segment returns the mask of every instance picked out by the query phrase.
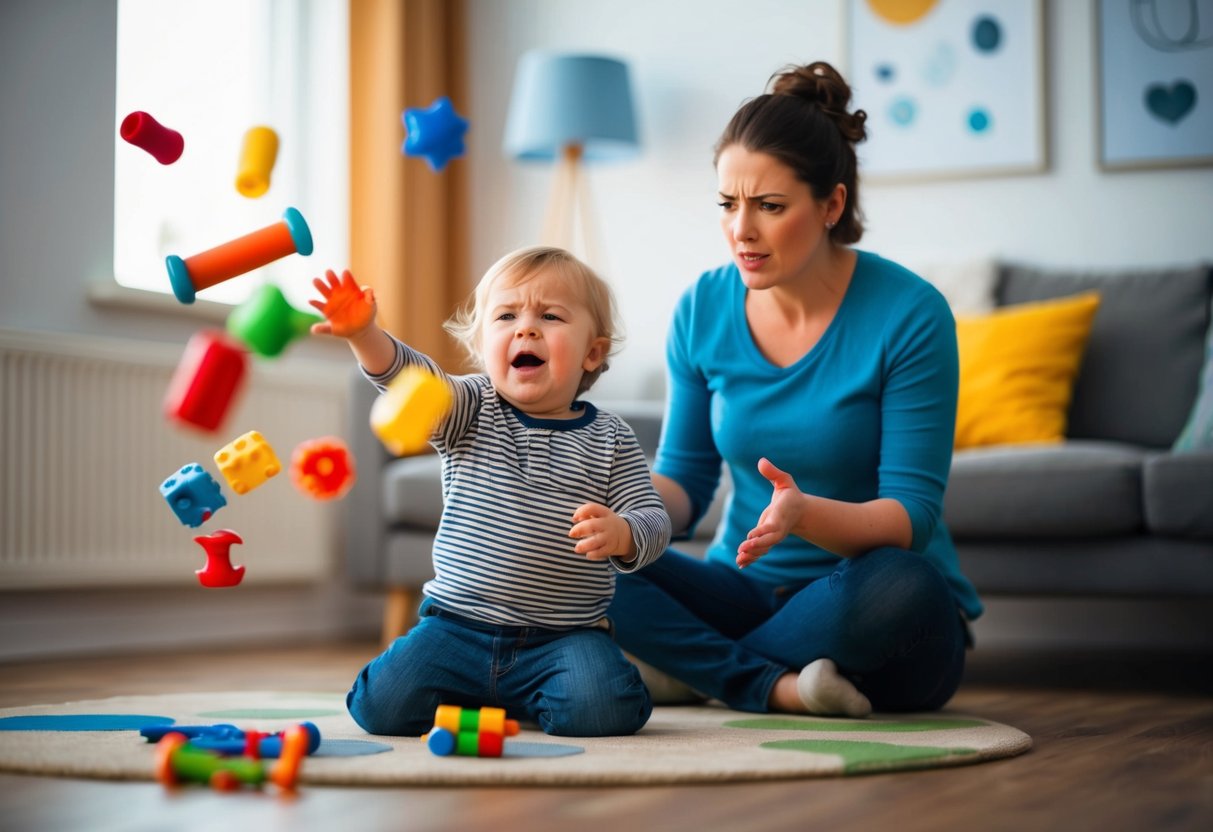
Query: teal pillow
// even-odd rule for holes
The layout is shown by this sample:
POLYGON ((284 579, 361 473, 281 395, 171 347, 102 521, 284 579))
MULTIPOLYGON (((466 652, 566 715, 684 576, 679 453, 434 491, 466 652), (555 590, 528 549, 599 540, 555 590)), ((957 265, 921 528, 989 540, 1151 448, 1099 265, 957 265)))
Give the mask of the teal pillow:
POLYGON ((1185 426, 1173 446, 1173 450, 1179 452, 1205 450, 1213 450, 1213 327, 1211 327, 1210 334, 1206 344, 1205 362, 1202 372, 1199 392, 1185 426))

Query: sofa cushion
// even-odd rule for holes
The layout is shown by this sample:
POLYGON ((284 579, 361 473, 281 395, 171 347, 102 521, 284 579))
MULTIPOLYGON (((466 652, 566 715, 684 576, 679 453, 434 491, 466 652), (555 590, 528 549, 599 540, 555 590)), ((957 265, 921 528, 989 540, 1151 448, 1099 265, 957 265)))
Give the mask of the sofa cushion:
POLYGON ((436 529, 443 510, 441 467, 441 459, 436 453, 397 459, 387 464, 383 471, 382 509, 385 522, 390 526, 408 526, 424 529, 436 529))
POLYGON ((1087 292, 1073 297, 1006 306, 984 316, 957 316, 956 327, 959 357, 959 387, 955 439, 955 448, 1002 444, 1059 441, 1065 437, 1066 419, 1075 380, 1099 303, 1099 293, 1087 292))
POLYGON ((1067 538, 1134 533, 1143 527, 1141 503, 1141 470, 1146 451, 1115 443, 1073 440, 1055 445, 1023 445, 976 448, 955 453, 944 505, 944 519, 955 538, 1067 538))
POLYGON ((1003 269, 996 297, 999 306, 1062 296, 1092 289, 1100 291, 1101 301, 1074 390, 1067 434, 1071 438, 1101 439, 1162 448, 1171 446, 1185 424, 1197 391, 1210 312, 1210 269, 1204 266, 1181 269, 1102 273, 1054 272, 1020 266, 1008 266, 1003 269))
POLYGON ((1167 536, 1213 539, 1213 450, 1183 454, 1158 454, 1147 457, 1143 469, 1143 496, 1145 521, 1148 531, 1167 536))

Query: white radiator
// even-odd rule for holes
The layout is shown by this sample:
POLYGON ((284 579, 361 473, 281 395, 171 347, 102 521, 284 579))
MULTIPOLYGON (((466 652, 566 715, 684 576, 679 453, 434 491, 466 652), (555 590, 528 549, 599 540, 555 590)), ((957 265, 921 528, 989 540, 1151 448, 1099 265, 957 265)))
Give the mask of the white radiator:
POLYGON ((198 585, 194 572, 205 564, 205 553, 193 538, 225 527, 237 531, 245 543, 231 547, 231 563, 246 566, 244 584, 311 582, 329 576, 336 559, 336 506, 305 497, 290 483, 289 462, 292 449, 304 439, 343 432, 346 369, 338 363, 252 359, 242 394, 218 433, 206 434, 168 422, 160 405, 183 348, 175 345, 0 330, 0 589, 153 585, 198 585), (245 496, 237 496, 218 473, 212 454, 233 438, 255 428, 271 443, 285 470, 245 496), (159 492, 160 482, 188 462, 199 462, 220 484, 228 504, 196 530, 181 524, 159 492))

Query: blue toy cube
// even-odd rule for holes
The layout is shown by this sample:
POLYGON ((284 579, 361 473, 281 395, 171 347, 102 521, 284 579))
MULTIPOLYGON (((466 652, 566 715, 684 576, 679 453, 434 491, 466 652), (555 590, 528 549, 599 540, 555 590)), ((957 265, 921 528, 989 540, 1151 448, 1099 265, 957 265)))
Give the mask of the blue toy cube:
POLYGON ((226 504, 219 485, 199 463, 190 463, 181 468, 178 472, 166 479, 160 486, 160 492, 180 521, 190 527, 198 527, 226 504))

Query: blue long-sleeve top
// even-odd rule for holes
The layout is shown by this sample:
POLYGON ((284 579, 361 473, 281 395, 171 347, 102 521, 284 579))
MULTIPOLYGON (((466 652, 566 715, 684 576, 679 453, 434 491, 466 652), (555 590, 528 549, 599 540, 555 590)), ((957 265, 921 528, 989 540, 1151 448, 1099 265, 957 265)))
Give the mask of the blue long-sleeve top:
MULTIPOLYGON (((744 309, 746 290, 735 264, 707 272, 680 298, 667 342, 669 391, 655 471, 679 482, 691 499, 693 528, 708 507, 719 483, 722 460, 728 467, 734 487, 707 558, 733 564, 737 548, 769 503, 773 487, 756 469, 763 456, 791 475, 803 493, 854 503, 889 497, 903 505, 912 525, 911 549, 929 559, 945 575, 959 608, 972 620, 984 610, 974 588, 961 572, 954 546, 940 515, 951 461, 958 387, 958 361, 954 319, 945 300, 934 287, 905 268, 869 252, 859 251, 852 279, 834 319, 812 349, 788 367, 778 367, 761 354, 750 333, 744 309)), ((746 569, 765 582, 798 584, 831 574, 840 557, 798 537, 791 535, 746 569)))

